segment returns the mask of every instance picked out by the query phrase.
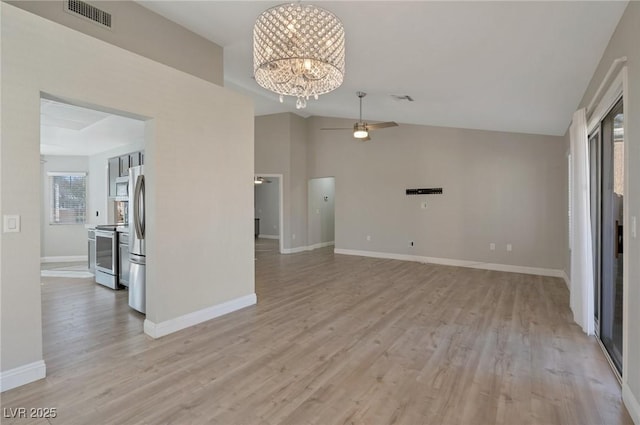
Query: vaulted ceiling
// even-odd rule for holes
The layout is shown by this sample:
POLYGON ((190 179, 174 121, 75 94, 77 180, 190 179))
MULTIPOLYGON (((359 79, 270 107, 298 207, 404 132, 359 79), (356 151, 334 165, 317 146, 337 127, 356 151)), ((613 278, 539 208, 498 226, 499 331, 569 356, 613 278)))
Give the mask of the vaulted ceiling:
POLYGON ((262 11, 281 2, 262 1, 141 1, 142 5, 174 21, 224 47, 225 85, 246 93, 255 100, 257 115, 287 111, 303 114, 355 118, 359 112, 355 91, 367 91, 364 114, 368 120, 393 120, 404 123, 558 135, 563 135, 627 3, 615 1, 516 1, 512 2, 352 1, 320 1, 316 4, 332 11, 343 21, 346 32, 347 67, 345 81, 339 89, 310 102, 306 110, 298 111, 291 99, 282 106, 276 96, 259 87, 252 78, 252 32, 255 19, 262 11), (398 101, 391 98, 392 94, 413 96, 415 102, 398 101))

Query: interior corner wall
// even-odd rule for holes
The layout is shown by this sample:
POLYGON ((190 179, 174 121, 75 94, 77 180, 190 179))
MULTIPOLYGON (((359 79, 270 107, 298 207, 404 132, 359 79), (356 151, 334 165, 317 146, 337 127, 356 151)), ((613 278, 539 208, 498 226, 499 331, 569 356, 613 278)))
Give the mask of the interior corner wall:
MULTIPOLYGON (((627 60, 628 80, 628 96, 624 101, 624 129, 627 142, 628 184, 625 199, 628 211, 624 218, 625 224, 629 223, 631 216, 640 219, 640 51, 637 46, 640 35, 640 2, 630 1, 613 34, 579 106, 586 107, 594 95, 615 59, 625 56, 627 60)), ((629 225, 625 225, 623 237, 628 261, 625 260, 626 278, 624 314, 625 324, 622 329, 627 329, 627 333, 623 334, 623 338, 628 348, 624 353, 623 378, 623 399, 636 424, 640 424, 640 361, 640 329, 637 325, 640 321, 640 264, 637 260, 640 256, 640 239, 631 237, 629 225)))
POLYGON ((319 131, 323 127, 350 127, 351 120, 313 117, 309 119, 309 177, 334 176, 336 180, 335 221, 335 249, 384 253, 546 269, 558 274, 564 265, 562 243, 564 236, 565 158, 562 137, 422 126, 402 124, 398 127, 374 132, 371 142, 355 142, 349 133, 319 131), (407 188, 443 188, 444 194, 407 196, 404 192, 407 188), (495 252, 489 249, 491 243, 495 243, 495 252), (507 251, 507 244, 512 244, 512 252, 507 251))
POLYGON ((1 51, 1 179, 0 196, 1 214, 19 214, 22 226, 20 233, 2 233, 0 265, 1 313, 0 359, 3 372, 43 360, 40 273, 40 95, 42 91, 63 99, 72 99, 86 106, 96 105, 148 119, 145 123, 145 170, 147 177, 147 321, 162 323, 235 299, 254 294, 253 211, 253 105, 249 99, 217 85, 94 38, 0 1, 1 51), (176 223, 181 223, 180 231, 176 231, 176 223))
POLYGON ((291 145, 290 162, 291 160, 290 170, 291 174, 290 191, 291 198, 290 203, 290 214, 292 247, 305 247, 308 245, 307 234, 308 187, 307 182, 308 177, 307 172, 307 135, 306 120, 298 115, 291 114, 290 125, 291 145))
MULTIPOLYGON (((41 194, 41 257, 48 257, 87 256, 87 232, 84 224, 49 224, 51 194, 48 175, 49 172, 87 172, 87 201, 89 197, 90 181, 92 176, 89 172, 89 158, 85 156, 51 156, 44 156, 45 162, 41 164, 41 194)), ((87 214, 91 211, 87 208, 87 214)))
POLYGON ((112 18, 112 28, 106 29, 88 20, 65 11, 63 0, 13 0, 8 3, 63 25, 122 48, 183 71, 218 85, 223 85, 223 51, 222 47, 194 33, 133 1, 115 1, 91 0, 90 4, 111 14, 112 18))
POLYGON ((285 252, 306 247, 307 231, 306 225, 307 203, 307 143, 306 120, 291 113, 281 113, 255 117, 255 172, 269 174, 283 174, 283 237, 282 246, 285 252))

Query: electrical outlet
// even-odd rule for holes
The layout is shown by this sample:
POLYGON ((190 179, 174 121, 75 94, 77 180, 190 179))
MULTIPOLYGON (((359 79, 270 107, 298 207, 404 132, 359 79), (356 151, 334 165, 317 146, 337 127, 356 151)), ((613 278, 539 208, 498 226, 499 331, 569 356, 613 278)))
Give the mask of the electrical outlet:
POLYGON ((409 241, 409 247, 414 247, 414 241, 409 241))
POLYGON ((294 234, 296 233, 292 234, 292 239, 295 240, 296 238, 296 234, 294 234))
POLYGON ((506 250, 507 252, 511 252, 512 250, 512 244, 507 244, 506 246, 506 250))
POLYGON ((496 246, 495 243, 491 243, 489 244, 489 248, 491 251, 495 251, 496 246))
POLYGON ((423 201, 421 204, 421 208, 423 209, 427 209, 428 207, 428 205, 426 201, 423 201))
POLYGON ((367 235, 366 238, 367 241, 371 241, 371 236, 369 235, 367 235))

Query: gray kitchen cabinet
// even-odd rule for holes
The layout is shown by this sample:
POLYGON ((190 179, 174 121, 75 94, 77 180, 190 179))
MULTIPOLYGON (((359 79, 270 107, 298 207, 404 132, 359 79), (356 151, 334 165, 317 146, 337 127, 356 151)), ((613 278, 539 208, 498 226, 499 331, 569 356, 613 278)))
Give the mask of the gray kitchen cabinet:
POLYGON ((113 197, 117 196, 116 189, 116 180, 121 177, 127 177, 129 174, 129 168, 134 166, 143 165, 144 154, 142 151, 138 151, 116 157, 110 158, 108 162, 109 190, 108 196, 113 197))
POLYGON ((116 180, 120 175, 120 162, 118 157, 108 159, 109 190, 108 196, 116 196, 116 180))
POLYGON ((129 175, 129 169, 130 165, 129 160, 130 155, 128 154, 119 157, 119 177, 124 177, 129 175))
POLYGON ((129 154, 129 167, 133 167, 137 166, 142 165, 141 160, 141 152, 135 152, 131 154, 129 154))
POLYGON ((120 231, 118 235, 119 239, 119 277, 118 275, 119 284, 128 287, 129 285, 129 254, 128 237, 128 233, 121 232, 120 231))
POLYGON ((96 261, 96 248, 95 229, 89 229, 88 232, 88 268, 91 273, 95 273, 96 261))

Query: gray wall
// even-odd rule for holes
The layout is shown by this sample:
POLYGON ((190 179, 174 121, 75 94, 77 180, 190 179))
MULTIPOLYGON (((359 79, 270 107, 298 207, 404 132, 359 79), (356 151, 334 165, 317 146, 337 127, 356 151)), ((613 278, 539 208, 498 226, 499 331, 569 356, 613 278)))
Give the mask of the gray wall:
POLYGON ((145 118, 145 170, 147 177, 147 321, 159 324, 232 300, 254 296, 253 213, 253 110, 251 101, 222 87, 41 18, 5 3, 0 3, 2 40, 1 109, 2 144, 0 148, 0 214, 20 214, 22 224, 21 233, 3 233, 0 243, 1 334, 0 349, 2 372, 42 361, 42 327, 40 287, 40 195, 39 130, 41 91, 85 106, 100 105, 110 110, 127 112, 145 118), (198 251, 184 250, 184 246, 199 246, 198 251), (178 233, 175 229, 175 223, 183 223, 178 233))
POLYGON ((279 227, 279 177, 269 177, 265 178, 272 183, 264 183, 259 185, 255 185, 255 217, 260 219, 260 235, 280 238, 279 237, 280 232, 279 227))
POLYGON ((48 172, 87 172, 87 199, 88 201, 89 183, 92 176, 89 172, 89 159, 85 156, 44 156, 45 163, 41 164, 42 195, 41 200, 41 257, 82 256, 87 256, 87 232, 84 224, 53 225, 49 223, 51 194, 48 172))
MULTIPOLYGON (((628 74, 628 96, 625 100, 625 135, 628 141, 626 154, 628 178, 627 194, 624 199, 628 206, 628 213, 625 217, 625 223, 629 223, 629 217, 634 216, 640 219, 640 51, 637 44, 640 39, 640 2, 632 1, 628 5, 607 47, 581 102, 580 108, 588 105, 614 60, 623 56, 627 56, 628 74)), ((640 419, 640 361, 640 332, 637 325, 640 321, 640 263, 636 260, 640 255, 640 239, 631 237, 629 230, 630 226, 626 225, 624 230, 625 252, 625 264, 628 284, 625 288, 625 326, 626 332, 623 337, 628 345, 628 350, 624 353, 625 363, 623 374, 623 395, 628 406, 630 398, 634 398, 636 424, 640 419)))
POLYGON ((284 223, 282 247, 286 251, 306 247, 307 231, 306 223, 307 215, 307 175, 306 170, 307 156, 307 134, 306 121, 298 116, 290 113, 272 114, 255 118, 255 172, 269 174, 283 174, 283 199, 284 209, 283 213, 284 223))
POLYGON ((321 131, 320 127, 349 127, 351 120, 314 117, 309 119, 309 177, 332 175, 336 180, 336 248, 452 259, 559 270, 564 267, 564 230, 565 164, 563 139, 558 137, 407 125, 374 132, 370 142, 354 141, 349 133, 321 131), (443 187, 444 195, 405 196, 405 188, 443 187), (489 243, 496 243, 496 251, 490 251, 489 243), (513 252, 507 252, 506 244, 512 244, 513 252), (415 246, 410 249, 408 241, 414 241, 415 246), (425 210, 421 205, 425 200, 428 204, 425 210))
POLYGON ((322 177, 308 180, 308 244, 311 246, 333 243, 335 239, 335 178, 331 177, 322 177))
POLYGON ((63 2, 59 0, 35 1, 26 1, 7 1, 11 4, 48 19, 112 44, 219 85, 223 85, 223 51, 222 47, 147 9, 132 1, 106 1, 92 0, 87 3, 112 14, 112 28, 109 30, 82 18, 64 11, 63 2))

